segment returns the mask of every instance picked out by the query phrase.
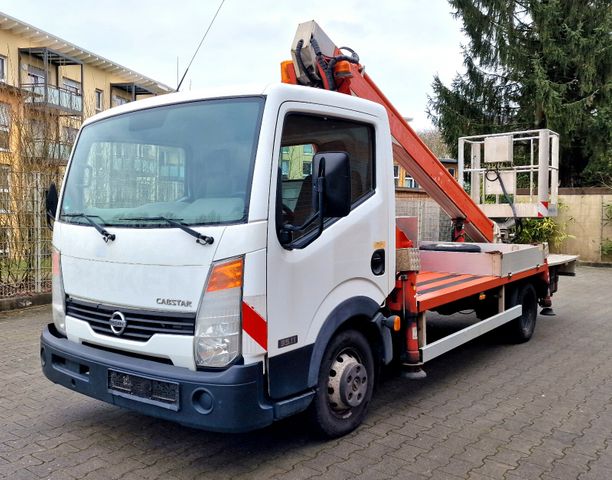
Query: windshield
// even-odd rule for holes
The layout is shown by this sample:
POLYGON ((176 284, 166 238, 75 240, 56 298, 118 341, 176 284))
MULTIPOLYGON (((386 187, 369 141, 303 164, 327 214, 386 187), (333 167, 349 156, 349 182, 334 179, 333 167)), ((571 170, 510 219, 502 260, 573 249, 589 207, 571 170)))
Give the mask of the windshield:
POLYGON ((66 181, 59 219, 69 223, 89 224, 84 216, 91 216, 104 225, 134 227, 173 226, 160 218, 177 220, 186 225, 196 225, 245 222, 247 218, 250 187, 263 103, 261 96, 203 101, 153 108, 121 115, 96 122, 84 127, 79 137, 66 181))

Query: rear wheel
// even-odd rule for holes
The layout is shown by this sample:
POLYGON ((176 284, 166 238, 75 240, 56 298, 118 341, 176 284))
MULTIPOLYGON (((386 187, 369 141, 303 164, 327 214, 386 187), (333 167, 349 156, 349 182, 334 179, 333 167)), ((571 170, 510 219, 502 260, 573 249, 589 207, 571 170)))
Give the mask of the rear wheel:
POLYGON ((317 391, 313 402, 310 408, 310 412, 315 428, 321 433, 329 437, 338 437, 348 433, 360 425, 366 414, 367 408, 372 396, 374 381, 374 363, 371 349, 366 339, 361 333, 354 330, 346 330, 336 335, 329 344, 323 357, 318 379, 317 391))
POLYGON ((520 287, 511 294, 507 303, 508 307, 522 305, 523 312, 521 316, 510 322, 506 325, 505 332, 510 340, 515 343, 523 343, 527 341, 532 337, 536 323, 538 306, 536 290, 531 283, 526 283, 520 287))

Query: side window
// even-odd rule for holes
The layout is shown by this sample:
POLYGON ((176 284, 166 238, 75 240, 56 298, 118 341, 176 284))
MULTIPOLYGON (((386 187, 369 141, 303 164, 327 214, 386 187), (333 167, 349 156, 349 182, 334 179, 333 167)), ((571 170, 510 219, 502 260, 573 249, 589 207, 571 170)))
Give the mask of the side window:
POLYGON ((312 161, 315 152, 315 148, 312 144, 289 145, 281 148, 282 198, 282 203, 285 207, 285 214, 290 223, 296 225, 302 225, 307 218, 312 214, 312 198, 308 189, 312 187, 311 177, 312 161))
MULTIPOLYGON (((313 208, 312 187, 312 168, 314 155, 319 152, 343 151, 348 153, 351 167, 351 201, 354 206, 372 193, 375 189, 374 168, 374 131, 372 125, 336 118, 302 114, 290 114, 285 118, 279 162, 279 174, 281 179, 279 185, 277 212, 277 229, 283 226, 301 227, 308 224, 316 213, 313 208)), ((313 222, 301 231, 293 230, 292 239, 296 240, 317 229, 317 222, 313 222)))

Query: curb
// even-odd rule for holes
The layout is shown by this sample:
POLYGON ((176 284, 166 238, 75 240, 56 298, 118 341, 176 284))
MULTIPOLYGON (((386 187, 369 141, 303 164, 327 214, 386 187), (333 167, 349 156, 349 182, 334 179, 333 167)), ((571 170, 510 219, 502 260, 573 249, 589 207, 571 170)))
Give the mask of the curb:
POLYGON ((29 296, 9 298, 0 299, 0 312, 12 310, 25 308, 33 306, 42 305, 51 303, 51 293, 43 293, 29 296))
POLYGON ((612 263, 604 262, 596 262, 582 261, 578 260, 577 265, 580 266, 594 267, 601 268, 612 268, 612 263))

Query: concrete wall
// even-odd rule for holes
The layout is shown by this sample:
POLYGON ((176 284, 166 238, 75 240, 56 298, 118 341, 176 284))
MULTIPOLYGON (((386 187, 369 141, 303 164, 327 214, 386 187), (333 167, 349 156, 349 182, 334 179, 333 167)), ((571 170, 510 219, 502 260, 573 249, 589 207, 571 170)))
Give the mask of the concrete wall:
POLYGON ((580 255, 580 261, 602 263, 612 263, 612 256, 603 257, 601 253, 601 243, 607 239, 612 240, 612 222, 605 223, 604 214, 604 206, 612 203, 612 191, 603 189, 562 189, 559 199, 563 206, 558 217, 559 222, 565 223, 567 233, 575 237, 568 239, 556 250, 563 253, 580 255))

